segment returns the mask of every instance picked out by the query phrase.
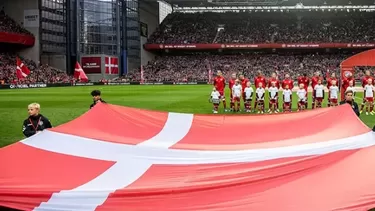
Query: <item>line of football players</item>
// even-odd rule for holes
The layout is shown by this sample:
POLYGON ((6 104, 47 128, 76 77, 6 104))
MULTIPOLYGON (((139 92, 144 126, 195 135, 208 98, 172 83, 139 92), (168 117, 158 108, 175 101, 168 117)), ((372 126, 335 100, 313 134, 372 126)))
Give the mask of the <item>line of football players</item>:
MULTIPOLYGON (((241 74, 238 76, 234 73, 229 81, 230 98, 230 109, 227 109, 225 94, 226 81, 221 72, 219 70, 213 82, 214 87, 209 100, 213 103, 213 112, 218 113, 219 104, 222 103, 225 112, 231 111, 240 112, 241 101, 243 101, 245 112, 250 112, 265 113, 265 98, 269 97, 268 113, 276 113, 280 112, 279 107, 279 99, 282 99, 283 112, 291 112, 292 101, 294 82, 287 73, 284 79, 280 82, 277 77, 276 72, 267 80, 260 71, 254 79, 255 92, 250 81, 241 74), (255 94, 254 108, 252 108, 252 102, 255 94), (279 97, 280 88, 282 88, 282 96, 279 97), (268 90, 268 96, 266 96, 266 87, 268 90)), ((340 89, 338 85, 339 81, 334 72, 327 80, 327 88, 323 84, 323 79, 317 71, 311 79, 312 97, 311 108, 313 109, 322 107, 323 100, 325 99, 325 90, 328 89, 328 106, 337 106, 338 104, 340 89)), ((370 71, 366 71, 365 75, 362 79, 362 86, 364 89, 363 101, 361 107, 361 113, 366 106, 366 114, 375 114, 373 110, 374 106, 374 79, 371 75, 370 71)), ((297 91, 298 111, 308 109, 307 98, 308 88, 310 84, 310 78, 305 74, 297 78, 298 87, 297 91)), ((355 94, 355 81, 352 75, 350 75, 342 81, 341 88, 345 90, 352 90, 355 94)))

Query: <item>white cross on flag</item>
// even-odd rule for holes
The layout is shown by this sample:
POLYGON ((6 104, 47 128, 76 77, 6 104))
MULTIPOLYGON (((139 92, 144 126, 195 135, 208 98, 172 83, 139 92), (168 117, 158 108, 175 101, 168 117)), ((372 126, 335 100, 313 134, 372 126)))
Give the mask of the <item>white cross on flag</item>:
POLYGON ((18 79, 23 79, 27 77, 30 73, 30 71, 26 65, 24 65, 24 64, 17 56, 16 61, 17 68, 16 70, 16 74, 18 79))
POLYGON ((126 210, 133 211, 296 211, 319 211, 338 210, 342 211, 367 210, 375 206, 375 181, 372 177, 375 173, 375 134, 359 120, 348 104, 337 107, 320 109, 305 112, 288 114, 255 116, 216 116, 158 112, 100 103, 92 109, 75 120, 35 135, 22 141, 0 149, 0 205, 21 210, 90 211, 126 210))
POLYGON ((108 74, 118 74, 119 72, 118 62, 118 58, 116 57, 105 57, 105 73, 108 74))

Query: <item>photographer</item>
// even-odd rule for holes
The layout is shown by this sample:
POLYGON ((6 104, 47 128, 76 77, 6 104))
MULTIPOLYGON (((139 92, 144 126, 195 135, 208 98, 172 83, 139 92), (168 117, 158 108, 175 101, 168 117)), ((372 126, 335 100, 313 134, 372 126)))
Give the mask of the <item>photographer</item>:
POLYGON ((339 103, 341 104, 339 105, 342 105, 346 103, 351 105, 351 106, 353 110, 359 118, 360 114, 358 104, 354 101, 353 97, 354 93, 352 90, 347 90, 345 93, 345 99, 339 103))
POLYGON ((23 125, 23 134, 27 137, 29 137, 44 130, 48 128, 52 128, 52 126, 49 120, 38 112, 40 112, 40 105, 37 103, 33 103, 28 106, 28 112, 29 116, 28 119, 24 120, 23 125))

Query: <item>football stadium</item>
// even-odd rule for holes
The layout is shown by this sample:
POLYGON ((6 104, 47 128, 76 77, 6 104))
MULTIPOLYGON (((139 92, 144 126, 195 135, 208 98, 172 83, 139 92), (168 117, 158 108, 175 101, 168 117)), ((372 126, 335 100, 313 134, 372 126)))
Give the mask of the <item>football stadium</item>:
POLYGON ((0 211, 34 210, 39 211, 151 211, 302 211, 362 211, 375 210, 375 180, 370 176, 375 174, 375 100, 375 2, 370 0, 119 0, 0 0, 0 114, 4 116, 0 120, 0 211))

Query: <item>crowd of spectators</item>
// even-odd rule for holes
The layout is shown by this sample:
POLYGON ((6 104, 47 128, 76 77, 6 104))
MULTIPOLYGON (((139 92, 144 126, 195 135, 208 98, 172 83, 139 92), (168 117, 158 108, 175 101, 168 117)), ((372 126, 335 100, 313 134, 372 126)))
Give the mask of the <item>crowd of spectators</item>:
MULTIPOLYGON (((312 77, 314 72, 321 72, 323 76, 333 72, 338 74, 340 62, 352 54, 321 54, 317 53, 307 54, 292 54, 288 53, 278 54, 256 53, 248 53, 250 54, 230 55, 214 55, 206 54, 179 56, 167 56, 159 57, 149 63, 143 67, 143 78, 145 82, 157 82, 168 81, 175 82, 208 81, 210 69, 213 77, 217 71, 222 71, 225 77, 229 78, 232 73, 244 73, 248 78, 253 79, 257 71, 262 71, 264 75, 269 76, 275 71, 281 79, 288 73, 295 79, 300 75, 305 73, 312 77)), ((121 77, 120 80, 131 81, 141 81, 140 68, 125 76, 121 77)), ((357 72, 359 78, 361 73, 363 69, 359 69, 357 72)))
POLYGON ((30 75, 29 75, 24 79, 18 80, 16 74, 17 65, 16 64, 16 55, 8 53, 0 53, 0 84, 20 84, 43 83, 66 83, 71 81, 71 77, 64 72, 56 69, 47 65, 41 65, 27 59, 21 58, 22 62, 28 67, 30 71, 30 75))
POLYGON ((217 26, 209 17, 206 13, 200 14, 191 14, 173 13, 173 15, 169 15, 165 18, 163 22, 155 32, 151 35, 150 42, 155 43, 167 43, 176 44, 183 43, 187 44, 192 43, 212 43, 213 39, 216 34, 217 26))
POLYGON ((347 43, 364 42, 375 42, 375 34, 373 33, 375 26, 375 13, 371 12, 350 11, 350 12, 340 11, 281 12, 263 11, 254 12, 200 13, 193 14, 189 13, 174 13, 170 14, 150 37, 148 43, 180 44, 199 43, 292 43, 311 42, 318 43, 341 42, 347 43))
MULTIPOLYGON (((339 54, 313 53, 303 54, 281 53, 277 54, 261 53, 247 53, 231 55, 222 55, 204 53, 179 56, 161 56, 143 66, 143 82, 194 82, 209 81, 211 72, 211 79, 214 77, 217 71, 222 71, 225 77, 229 80, 231 73, 242 73, 252 81, 258 71, 262 71, 266 77, 270 77, 274 71, 278 76, 281 80, 286 74, 290 74, 293 79, 297 79, 299 75, 306 74, 311 77, 314 72, 320 72, 323 77, 334 72, 338 75, 340 71, 339 66, 341 62, 352 54, 339 54)), ((0 54, 0 84, 51 83, 67 83, 71 82, 73 78, 65 73, 47 65, 39 65, 27 59, 22 59, 25 65, 30 69, 31 73, 26 79, 18 80, 16 76, 16 56, 13 54, 0 54)), ((120 77, 114 80, 124 82, 141 81, 141 69, 130 71, 129 74, 120 77)), ((357 67, 356 74, 357 79, 362 77, 364 70, 370 69, 367 67, 357 67)))
POLYGON ((21 34, 32 35, 31 33, 21 26, 14 20, 7 15, 5 13, 3 9, 1 9, 0 12, 0 32, 7 32, 21 34))

